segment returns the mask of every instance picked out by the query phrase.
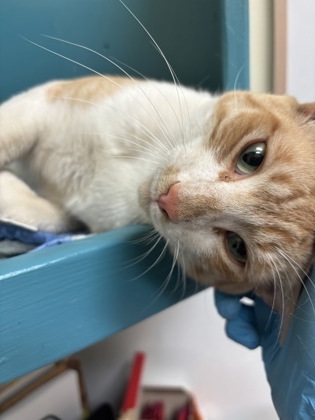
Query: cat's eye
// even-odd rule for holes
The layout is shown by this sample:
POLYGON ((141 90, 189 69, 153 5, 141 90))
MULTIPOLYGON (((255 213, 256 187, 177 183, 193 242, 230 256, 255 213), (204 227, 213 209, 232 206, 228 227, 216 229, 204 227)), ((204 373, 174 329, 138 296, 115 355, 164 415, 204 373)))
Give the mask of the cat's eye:
POLYGON ((246 247, 244 240, 237 234, 230 231, 226 233, 226 243, 227 249, 230 254, 236 261, 240 263, 245 264, 247 258, 247 254, 246 247))
POLYGON ((263 161, 265 156, 266 146, 266 142, 259 142, 252 144, 243 150, 238 159, 236 165, 236 172, 242 175, 249 174, 253 173, 260 167, 263 161))

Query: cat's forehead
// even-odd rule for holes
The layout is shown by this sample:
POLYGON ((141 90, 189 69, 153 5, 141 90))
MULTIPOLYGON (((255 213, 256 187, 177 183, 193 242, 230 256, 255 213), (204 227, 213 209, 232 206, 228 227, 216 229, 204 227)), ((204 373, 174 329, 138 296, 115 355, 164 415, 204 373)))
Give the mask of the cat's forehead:
POLYGON ((276 115, 283 114, 287 114, 288 115, 295 111, 298 105, 296 100, 292 97, 284 95, 277 95, 260 93, 256 93, 244 91, 234 91, 223 94, 219 99, 215 111, 217 118, 224 118, 232 114, 249 111, 270 114, 272 113, 276 115))

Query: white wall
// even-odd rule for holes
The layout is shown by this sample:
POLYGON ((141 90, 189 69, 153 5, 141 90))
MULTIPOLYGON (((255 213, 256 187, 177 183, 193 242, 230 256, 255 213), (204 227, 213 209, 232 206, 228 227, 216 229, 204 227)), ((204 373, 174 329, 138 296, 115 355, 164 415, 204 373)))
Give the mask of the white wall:
POLYGON ((296 97, 302 102, 315 101, 315 0, 287 0, 287 82, 286 92, 296 97))

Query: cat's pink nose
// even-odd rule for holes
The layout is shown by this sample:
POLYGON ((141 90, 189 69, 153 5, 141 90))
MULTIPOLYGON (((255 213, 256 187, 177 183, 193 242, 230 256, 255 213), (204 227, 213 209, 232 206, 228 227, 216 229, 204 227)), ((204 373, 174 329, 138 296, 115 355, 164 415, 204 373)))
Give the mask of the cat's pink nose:
POLYGON ((168 194, 161 194, 158 199, 157 203, 159 207, 167 216, 171 221, 176 222, 178 219, 178 209, 177 211, 178 201, 179 183, 177 182, 172 185, 169 189, 167 193, 168 194))

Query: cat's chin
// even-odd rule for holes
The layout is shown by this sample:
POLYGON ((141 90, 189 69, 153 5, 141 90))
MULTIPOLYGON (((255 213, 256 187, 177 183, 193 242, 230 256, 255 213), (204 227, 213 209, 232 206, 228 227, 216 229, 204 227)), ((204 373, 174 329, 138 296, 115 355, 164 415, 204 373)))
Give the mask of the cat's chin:
POLYGON ((252 286, 251 286, 244 284, 225 283, 217 282, 217 283, 213 285, 216 289, 220 291, 228 294, 237 295, 241 295, 252 292, 252 286))
POLYGON ((231 279, 228 281, 224 281, 219 278, 215 278, 212 273, 205 274, 201 275, 197 275, 193 276, 193 273, 191 273, 193 278, 199 283, 203 285, 213 287, 222 292, 233 295, 243 295, 252 291, 252 285, 236 282, 231 281, 231 279))

